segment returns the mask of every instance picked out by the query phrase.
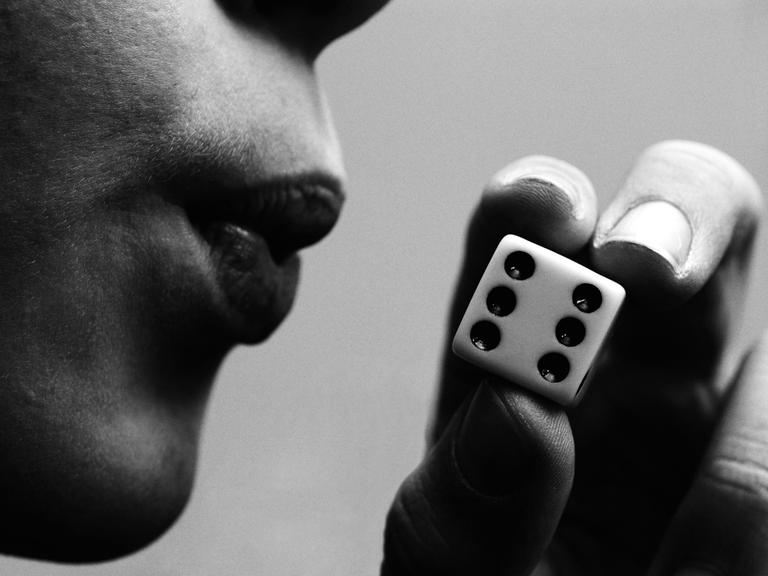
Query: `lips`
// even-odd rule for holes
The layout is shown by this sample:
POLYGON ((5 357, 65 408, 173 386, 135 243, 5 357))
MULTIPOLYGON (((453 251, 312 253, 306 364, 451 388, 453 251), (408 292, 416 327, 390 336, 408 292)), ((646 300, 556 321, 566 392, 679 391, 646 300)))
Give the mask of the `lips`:
POLYGON ((307 174, 301 176, 277 178, 247 187, 235 188, 218 185, 207 185, 201 189, 189 191, 184 200, 191 222, 205 235, 213 223, 230 223, 265 239, 275 263, 279 263, 300 249, 317 242, 330 232, 339 217, 344 198, 340 182, 335 178, 321 174, 307 174))
POLYGON ((184 187, 182 198, 189 220, 207 247, 215 298, 223 311, 227 325, 238 341, 257 342, 267 337, 287 315, 293 303, 299 276, 298 251, 319 241, 330 232, 338 219, 345 198, 339 180, 325 174, 309 173, 266 180, 249 186, 235 187, 206 182, 201 179, 184 187))

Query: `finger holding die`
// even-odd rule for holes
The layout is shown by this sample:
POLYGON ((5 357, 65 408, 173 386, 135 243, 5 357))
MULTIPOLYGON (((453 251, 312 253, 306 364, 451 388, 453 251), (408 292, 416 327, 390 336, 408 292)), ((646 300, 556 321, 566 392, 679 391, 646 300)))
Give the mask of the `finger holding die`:
POLYGON ((453 340, 453 350, 460 357, 494 374, 564 405, 575 404, 583 395, 589 371, 606 338, 623 302, 625 291, 619 284, 565 257, 517 236, 507 235, 501 241, 493 255, 470 302, 453 340))

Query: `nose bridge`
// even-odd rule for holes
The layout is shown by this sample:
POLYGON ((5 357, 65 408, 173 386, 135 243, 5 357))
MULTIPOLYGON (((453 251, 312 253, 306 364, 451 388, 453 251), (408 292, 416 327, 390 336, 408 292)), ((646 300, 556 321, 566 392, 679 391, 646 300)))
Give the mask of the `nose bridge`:
POLYGON ((278 34, 294 44, 313 59, 332 41, 359 26, 366 21, 385 5, 390 0, 218 0, 223 4, 230 4, 229 8, 237 8, 236 12, 241 18, 250 19, 256 24, 274 29, 278 34))

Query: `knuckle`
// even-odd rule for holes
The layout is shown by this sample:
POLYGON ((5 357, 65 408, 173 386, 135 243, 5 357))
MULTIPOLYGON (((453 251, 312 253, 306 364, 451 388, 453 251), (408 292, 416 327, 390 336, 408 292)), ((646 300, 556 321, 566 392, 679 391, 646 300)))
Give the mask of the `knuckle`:
POLYGON ((733 453, 723 453, 715 455, 706 466, 703 472, 703 479, 710 488, 719 496, 730 497, 739 502, 745 502, 749 503, 750 508, 768 515, 768 462, 765 457, 765 447, 761 444, 760 449, 751 441, 742 439, 736 443, 741 445, 741 449, 733 453))

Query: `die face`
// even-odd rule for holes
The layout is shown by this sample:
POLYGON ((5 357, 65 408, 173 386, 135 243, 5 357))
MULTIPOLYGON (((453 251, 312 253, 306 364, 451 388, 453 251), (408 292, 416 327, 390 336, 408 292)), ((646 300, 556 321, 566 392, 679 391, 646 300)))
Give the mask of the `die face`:
POLYGON ((469 362, 564 405, 572 404, 583 392, 582 386, 621 306, 625 293, 620 285, 558 254, 517 236, 508 235, 501 240, 470 302, 453 340, 454 352, 469 362))

